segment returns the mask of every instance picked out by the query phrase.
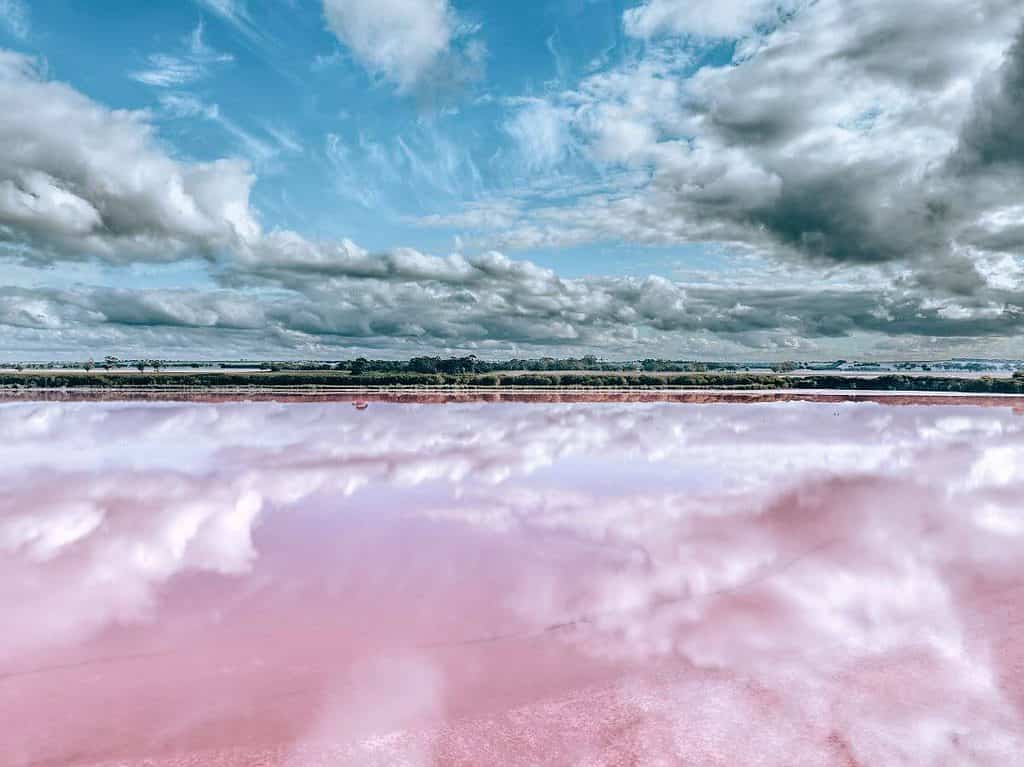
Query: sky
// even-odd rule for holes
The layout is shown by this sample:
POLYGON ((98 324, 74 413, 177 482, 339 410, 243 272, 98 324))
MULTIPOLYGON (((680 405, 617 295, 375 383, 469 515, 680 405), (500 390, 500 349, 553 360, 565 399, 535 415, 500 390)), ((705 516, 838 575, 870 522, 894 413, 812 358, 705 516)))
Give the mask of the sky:
POLYGON ((0 359, 78 359, 110 355, 169 359, 398 357, 472 353, 489 358, 595 354, 607 359, 891 359, 959 356, 1024 357, 1024 38, 1024 10, 1016 0, 327 0, 0 0, 0 359))

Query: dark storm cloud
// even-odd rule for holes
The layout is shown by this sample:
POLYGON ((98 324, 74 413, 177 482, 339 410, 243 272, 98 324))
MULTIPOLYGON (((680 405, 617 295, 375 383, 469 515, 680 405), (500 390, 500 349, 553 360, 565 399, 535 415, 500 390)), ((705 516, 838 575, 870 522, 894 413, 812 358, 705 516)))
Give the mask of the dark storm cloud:
MULTIPOLYGON (((990 75, 984 61, 1024 16, 1018 5, 1002 2, 825 2, 805 7, 790 24, 769 37, 763 51, 733 68, 708 71, 697 78, 704 141, 742 150, 751 161, 782 181, 778 193, 756 208, 718 209, 719 215, 766 230, 781 244, 814 260, 859 264, 922 260, 921 269, 951 258, 967 227, 1001 201, 979 200, 943 164, 943 145, 952 148, 958 126, 952 120, 970 102, 962 91, 964 77, 972 77, 981 89, 990 75)), ((991 165, 1019 158, 1024 140, 1016 127, 1024 116, 1020 35, 1006 53, 995 93, 981 97, 965 128, 962 145, 977 158, 975 164, 991 165)))
POLYGON ((1024 27, 1021 28, 1013 45, 1007 53, 1005 62, 990 84, 986 83, 976 99, 972 113, 964 125, 954 165, 956 169, 968 172, 1004 165, 1024 166, 1024 72, 1024 27))

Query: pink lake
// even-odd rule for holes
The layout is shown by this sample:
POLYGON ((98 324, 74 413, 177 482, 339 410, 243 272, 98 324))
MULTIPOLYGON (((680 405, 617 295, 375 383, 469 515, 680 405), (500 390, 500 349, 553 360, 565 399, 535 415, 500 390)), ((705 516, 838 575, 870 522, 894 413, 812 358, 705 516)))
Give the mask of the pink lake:
POLYGON ((1024 763, 1024 423, 1020 408, 936 403, 899 406, 868 402, 682 403, 676 402, 372 404, 359 410, 349 402, 16 402, 0 404, 0 763, 6 767, 91 765, 354 766, 503 765, 757 767, 1002 767, 1024 763))

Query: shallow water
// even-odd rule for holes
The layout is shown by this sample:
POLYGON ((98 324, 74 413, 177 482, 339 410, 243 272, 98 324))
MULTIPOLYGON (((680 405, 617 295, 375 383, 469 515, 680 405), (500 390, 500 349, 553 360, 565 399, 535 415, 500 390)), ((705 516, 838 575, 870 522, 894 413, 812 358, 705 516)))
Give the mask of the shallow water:
POLYGON ((457 403, 448 405, 319 403, 16 402, 0 409, 0 765, 689 765, 733 767, 1009 765, 1024 749, 1024 428, 1024 419, 1010 407, 786 402, 764 404, 608 403, 457 403))

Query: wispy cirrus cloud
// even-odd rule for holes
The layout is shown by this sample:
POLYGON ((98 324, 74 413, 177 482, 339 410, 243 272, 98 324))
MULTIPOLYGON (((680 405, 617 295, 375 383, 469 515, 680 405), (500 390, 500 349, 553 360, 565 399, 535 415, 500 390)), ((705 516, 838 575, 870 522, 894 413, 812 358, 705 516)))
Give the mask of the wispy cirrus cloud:
POLYGON ((30 14, 27 4, 22 0, 0 0, 0 26, 4 27, 11 35, 20 40, 28 39, 31 31, 30 14))
POLYGON ((326 135, 324 155, 335 177, 335 187, 340 196, 372 209, 379 215, 397 216, 397 210, 428 206, 439 199, 454 200, 468 192, 475 193, 482 187, 482 173, 471 153, 429 122, 423 122, 395 135, 379 137, 367 131, 360 131, 353 140, 332 132, 326 135))
POLYGON ((280 138, 271 136, 274 142, 257 136, 252 132, 242 127, 239 123, 223 114, 219 105, 215 103, 207 103, 190 92, 174 91, 161 94, 160 102, 165 114, 171 118, 185 120, 204 119, 218 126, 235 140, 245 156, 258 166, 264 165, 279 155, 279 147, 291 151, 291 147, 281 144, 281 138, 285 138, 285 134, 280 134, 280 138))
POLYGON ((230 54, 214 50, 204 40, 204 26, 202 20, 185 39, 183 49, 176 53, 155 53, 147 57, 146 67, 130 74, 133 79, 148 85, 165 88, 185 86, 208 77, 216 66, 233 62, 235 58, 230 54))
POLYGON ((261 38, 262 34, 255 25, 249 12, 246 0, 193 0, 197 5, 217 16, 242 35, 251 40, 257 40, 261 38))
POLYGON ((505 130, 515 143, 523 165, 529 172, 549 169, 566 159, 574 148, 575 138, 571 131, 573 112, 563 106, 554 104, 543 98, 531 98, 517 101, 517 111, 505 122, 505 130))

